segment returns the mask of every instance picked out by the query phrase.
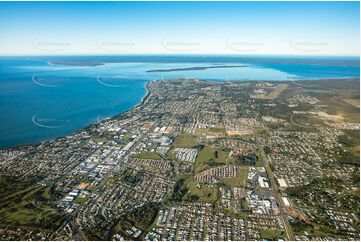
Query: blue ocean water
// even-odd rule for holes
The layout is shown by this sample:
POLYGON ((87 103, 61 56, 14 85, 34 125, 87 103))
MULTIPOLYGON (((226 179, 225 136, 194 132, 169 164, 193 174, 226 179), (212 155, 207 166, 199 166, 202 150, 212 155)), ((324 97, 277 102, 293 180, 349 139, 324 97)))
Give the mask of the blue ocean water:
POLYGON ((79 129, 103 119, 124 112, 137 104, 145 94, 145 85, 149 80, 182 77, 189 78, 198 78, 211 80, 281 80, 331 78, 360 77, 359 58, 322 58, 262 57, 196 56, 107 56, 71 56, 69 57, 0 57, 0 147, 6 147, 43 141, 66 135, 79 129), (241 65, 245 67, 163 72, 146 72, 150 70, 215 66, 241 65))

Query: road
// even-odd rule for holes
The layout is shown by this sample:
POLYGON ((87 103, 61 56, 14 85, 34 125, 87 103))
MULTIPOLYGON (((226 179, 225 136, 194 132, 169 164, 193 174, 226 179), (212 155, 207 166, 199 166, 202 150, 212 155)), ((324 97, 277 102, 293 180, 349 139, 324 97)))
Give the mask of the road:
POLYGON ((266 160, 265 163, 265 168, 271 184, 272 190, 273 190, 279 205, 280 205, 281 216, 283 220, 285 227, 286 232, 289 240, 293 241, 295 240, 294 237, 293 232, 289 223, 288 220, 287 216, 288 216, 285 212, 283 208, 283 202, 281 196, 278 191, 278 187, 274 179, 274 176, 269 164, 269 161, 266 160))
MULTIPOLYGON (((292 229, 288 221, 288 216, 285 212, 284 209, 284 205, 281 196, 278 191, 279 191, 277 184, 276 184, 272 170, 270 166, 270 161, 268 155, 267 155, 262 152, 263 156, 262 157, 264 161, 264 166, 267 174, 270 181, 272 190, 275 195, 277 200, 280 207, 281 215, 281 217, 285 226, 285 229, 289 240, 294 241, 294 237, 292 229)), ((269 133, 269 128, 265 127, 266 132, 269 133)), ((261 144, 259 144, 259 149, 263 149, 261 144)))

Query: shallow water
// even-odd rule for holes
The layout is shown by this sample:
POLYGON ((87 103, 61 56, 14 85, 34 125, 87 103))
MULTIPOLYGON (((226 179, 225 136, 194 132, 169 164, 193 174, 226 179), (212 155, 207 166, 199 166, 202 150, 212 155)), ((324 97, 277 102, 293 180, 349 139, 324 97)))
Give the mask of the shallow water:
MULTIPOLYGON (((179 57, 179 63, 175 57, 170 61, 160 56, 156 58, 129 58, 129 63, 124 56, 118 64, 113 60, 102 65, 92 66, 72 66, 61 64, 50 64, 46 58, 25 57, 10 58, 0 57, 0 147, 7 147, 21 144, 37 142, 63 136, 107 117, 113 116, 129 109, 136 105, 146 93, 145 85, 149 80, 182 77, 221 81, 234 80, 279 80, 330 78, 359 77, 359 65, 348 65, 343 62, 320 62, 294 63, 285 59, 281 61, 244 59, 217 57, 201 59, 194 57, 179 57), (164 72, 146 72, 150 70, 229 65, 229 63, 247 66, 245 67, 225 68, 164 72)), ((88 57, 81 57, 86 61, 88 57)))

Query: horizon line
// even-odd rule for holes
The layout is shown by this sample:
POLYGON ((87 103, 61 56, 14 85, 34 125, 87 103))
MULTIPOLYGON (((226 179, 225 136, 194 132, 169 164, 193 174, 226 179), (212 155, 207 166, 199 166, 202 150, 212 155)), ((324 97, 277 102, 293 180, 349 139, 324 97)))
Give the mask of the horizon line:
POLYGON ((333 54, 315 55, 309 54, 305 55, 301 54, 240 54, 218 53, 161 53, 119 53, 115 54, 103 53, 71 53, 67 54, 7 54, 0 54, 0 57, 54 57, 87 56, 218 56, 241 57, 270 57, 274 56, 293 57, 351 57, 360 58, 360 55, 341 55, 333 54))

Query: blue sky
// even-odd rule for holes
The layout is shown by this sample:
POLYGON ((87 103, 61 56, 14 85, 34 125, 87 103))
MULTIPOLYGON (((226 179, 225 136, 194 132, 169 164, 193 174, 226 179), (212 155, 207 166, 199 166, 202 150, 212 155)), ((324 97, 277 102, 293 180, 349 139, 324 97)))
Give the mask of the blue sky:
POLYGON ((67 54, 195 54, 298 55, 359 55, 360 36, 360 23, 359 2, 32 2, 0 2, 0 55, 67 54))

